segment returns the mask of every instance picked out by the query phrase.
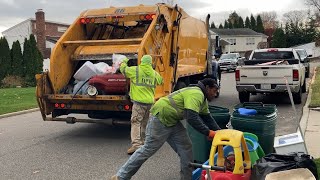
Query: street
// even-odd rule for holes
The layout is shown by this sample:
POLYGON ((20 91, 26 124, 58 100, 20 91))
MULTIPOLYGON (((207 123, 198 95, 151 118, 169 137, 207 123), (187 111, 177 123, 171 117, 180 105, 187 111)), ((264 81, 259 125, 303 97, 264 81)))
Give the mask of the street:
MULTIPOLYGON (((130 131, 129 127, 114 127, 109 125, 97 124, 85 124, 78 123, 71 125, 65 123, 53 122, 43 122, 39 111, 31 113, 0 119, 0 179, 77 179, 109 179, 129 157, 125 152, 130 145, 130 131)), ((135 180, 142 180, 157 179, 166 180, 179 179, 179 159, 172 149, 166 143, 154 156, 147 161, 133 178, 135 180)), ((297 125, 296 118, 293 111, 288 97, 284 96, 267 96, 259 95, 257 96, 252 96, 251 101, 261 101, 264 103, 276 104, 279 112, 276 130, 276 135, 288 134, 296 131, 297 125)), ((237 92, 235 88, 234 73, 222 73, 222 87, 220 97, 213 102, 214 105, 228 107, 231 111, 235 104, 239 104, 237 92)), ((304 94, 302 104, 296 106, 299 120, 306 98, 306 94, 304 94)), ((316 65, 311 62, 311 70, 316 65)))

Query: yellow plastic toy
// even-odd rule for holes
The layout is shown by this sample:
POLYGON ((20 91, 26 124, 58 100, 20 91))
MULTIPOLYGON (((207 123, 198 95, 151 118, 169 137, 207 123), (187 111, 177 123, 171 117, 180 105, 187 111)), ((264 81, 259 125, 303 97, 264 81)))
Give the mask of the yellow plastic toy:
POLYGON ((210 171, 210 175, 215 179, 219 177, 227 177, 227 179, 250 179, 251 173, 251 163, 248 149, 245 141, 243 132, 236 130, 227 129, 225 130, 221 130, 217 131, 213 141, 209 158, 209 166, 215 166, 214 161, 214 157, 217 149, 218 153, 217 162, 216 166, 221 167, 225 166, 225 156, 223 149, 224 146, 230 146, 233 148, 234 158, 234 166, 233 171, 228 171, 224 172, 218 171, 210 171), (244 159, 242 158, 244 153, 244 159))

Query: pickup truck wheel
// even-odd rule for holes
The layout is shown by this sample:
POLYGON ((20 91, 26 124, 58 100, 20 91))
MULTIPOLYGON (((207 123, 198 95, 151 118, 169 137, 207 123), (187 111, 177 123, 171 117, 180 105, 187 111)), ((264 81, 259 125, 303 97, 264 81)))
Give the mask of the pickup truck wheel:
POLYGON ((300 88, 299 92, 295 93, 293 93, 293 99, 295 104, 301 104, 302 100, 302 88, 300 88))
POLYGON ((306 84, 306 80, 304 80, 304 83, 302 87, 302 93, 306 93, 307 89, 306 84))
POLYGON ((250 98, 250 93, 244 92, 239 92, 239 99, 241 103, 248 102, 249 102, 250 98))
POLYGON ((306 68, 305 78, 309 78, 310 71, 309 68, 306 68))

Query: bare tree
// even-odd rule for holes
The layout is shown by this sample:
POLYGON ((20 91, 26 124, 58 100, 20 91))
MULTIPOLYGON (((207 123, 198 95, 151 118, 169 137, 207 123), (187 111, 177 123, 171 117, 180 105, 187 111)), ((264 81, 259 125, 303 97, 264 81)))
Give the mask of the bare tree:
POLYGON ((298 25, 302 23, 305 23, 307 16, 307 11, 297 10, 293 10, 295 11, 290 11, 286 13, 283 15, 284 19, 285 22, 288 23, 292 23, 296 25, 298 25))
POLYGON ((272 12, 263 12, 260 14, 263 24, 264 28, 267 29, 272 28, 272 29, 276 28, 279 24, 279 21, 277 19, 277 13, 274 11, 270 11, 272 12))
POLYGON ((162 0, 163 2, 169 5, 173 6, 175 4, 175 0, 162 0))
POLYGON ((307 5, 312 6, 310 7, 317 9, 320 13, 320 0, 305 0, 307 5))

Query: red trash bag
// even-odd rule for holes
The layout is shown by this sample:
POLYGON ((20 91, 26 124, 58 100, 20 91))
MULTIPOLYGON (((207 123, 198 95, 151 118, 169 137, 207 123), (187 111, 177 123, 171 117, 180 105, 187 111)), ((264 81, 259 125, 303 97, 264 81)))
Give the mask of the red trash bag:
POLYGON ((128 82, 124 75, 120 74, 102 74, 104 75, 99 75, 92 77, 89 81, 89 85, 93 86, 97 88, 97 90, 103 91, 106 95, 124 95, 128 92, 129 88, 129 80, 128 82))

